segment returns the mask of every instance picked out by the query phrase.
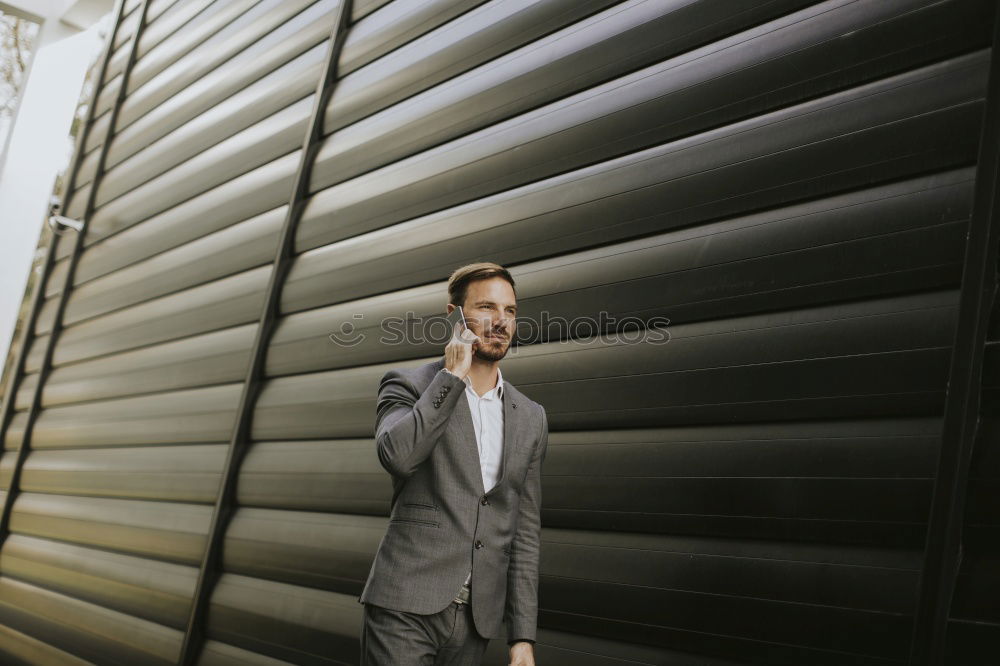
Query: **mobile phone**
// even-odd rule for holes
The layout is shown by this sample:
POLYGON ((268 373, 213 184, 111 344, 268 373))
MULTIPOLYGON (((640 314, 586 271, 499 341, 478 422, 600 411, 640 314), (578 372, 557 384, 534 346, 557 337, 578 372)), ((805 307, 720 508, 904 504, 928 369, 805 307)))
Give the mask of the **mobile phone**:
POLYGON ((456 324, 460 324, 460 332, 468 328, 467 324, 465 320, 463 311, 461 306, 457 306, 454 310, 446 316, 450 329, 452 337, 455 335, 455 328, 456 324))

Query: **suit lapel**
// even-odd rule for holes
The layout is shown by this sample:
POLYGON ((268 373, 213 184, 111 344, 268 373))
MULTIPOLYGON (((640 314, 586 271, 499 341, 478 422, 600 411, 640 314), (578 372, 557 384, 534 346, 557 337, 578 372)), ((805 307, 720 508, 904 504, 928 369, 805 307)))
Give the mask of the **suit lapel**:
MULTIPOLYGON (((463 388, 463 397, 458 402, 450 426, 454 429, 461 442, 469 443, 469 445, 458 447, 467 468, 471 469, 480 496, 487 494, 482 481, 482 465, 476 440, 475 430, 468 401, 463 388)), ((502 399, 504 420, 503 426, 504 440, 502 447, 501 468, 495 488, 499 488, 505 479, 508 460, 519 436, 520 417, 525 410, 517 408, 517 401, 514 396, 510 382, 505 379, 502 399)), ((433 368, 435 375, 444 365, 443 359, 438 359, 433 368)))
POLYGON ((517 404, 511 391, 509 382, 504 379, 503 399, 502 397, 504 420, 503 427, 504 437, 501 468, 497 483, 497 488, 505 480, 508 461, 511 451, 515 444, 519 423, 517 419, 518 413, 515 405, 517 404))
POLYGON ((482 479, 482 467, 476 439, 475 429, 467 396, 464 395, 464 388, 463 395, 459 400, 453 413, 452 424, 458 433, 459 441, 464 444, 458 447, 466 467, 470 469, 480 496, 484 495, 485 491, 482 479))

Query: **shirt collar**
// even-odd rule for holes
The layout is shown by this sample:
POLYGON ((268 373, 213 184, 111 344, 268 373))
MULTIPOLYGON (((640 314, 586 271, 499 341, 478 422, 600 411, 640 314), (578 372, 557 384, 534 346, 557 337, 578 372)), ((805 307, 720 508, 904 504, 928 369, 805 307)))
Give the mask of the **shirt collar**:
MULTIPOLYGON (((496 390, 496 397, 502 399, 503 395, 504 379, 498 365, 498 376, 497 383, 493 389, 490 390, 496 390)), ((471 380, 467 374, 463 379, 469 389, 475 391, 473 390, 471 380)), ((488 393, 480 398, 485 398, 488 393)))

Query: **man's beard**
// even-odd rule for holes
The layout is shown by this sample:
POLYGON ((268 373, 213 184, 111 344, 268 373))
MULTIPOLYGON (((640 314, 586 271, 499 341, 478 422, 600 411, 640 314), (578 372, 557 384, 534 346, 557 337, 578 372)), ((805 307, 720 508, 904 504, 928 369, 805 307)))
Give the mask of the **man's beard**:
POLYGON ((496 362, 502 360, 506 355, 510 348, 507 339, 490 341, 486 340, 482 343, 478 344, 474 352, 475 357, 488 362, 496 362))

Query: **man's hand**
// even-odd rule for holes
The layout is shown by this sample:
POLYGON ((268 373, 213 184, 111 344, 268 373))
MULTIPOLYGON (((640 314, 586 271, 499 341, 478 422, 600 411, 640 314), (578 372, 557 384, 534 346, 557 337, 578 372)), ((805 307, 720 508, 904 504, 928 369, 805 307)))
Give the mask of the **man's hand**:
POLYGON ((444 365, 446 369, 460 378, 464 378, 470 371, 475 343, 476 344, 482 341, 470 329, 461 329, 456 325, 451 339, 445 349, 445 356, 444 365))
POLYGON ((517 642, 510 646, 509 655, 509 666, 535 666, 533 650, 533 644, 526 641, 517 642))

